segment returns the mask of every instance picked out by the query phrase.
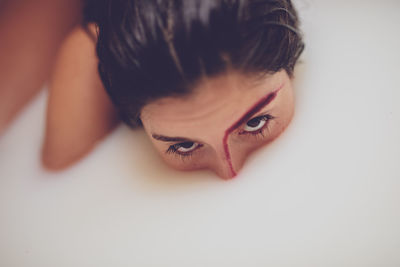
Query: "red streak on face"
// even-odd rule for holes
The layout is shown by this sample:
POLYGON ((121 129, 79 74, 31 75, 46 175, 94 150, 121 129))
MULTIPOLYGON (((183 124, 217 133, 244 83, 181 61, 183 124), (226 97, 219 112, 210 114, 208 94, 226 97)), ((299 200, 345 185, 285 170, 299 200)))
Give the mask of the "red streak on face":
POLYGON ((278 92, 283 88, 284 84, 282 84, 279 88, 265 96, 256 103, 239 119, 231 126, 226 130, 223 139, 223 145, 226 159, 228 163, 232 176, 233 179, 237 174, 234 169, 233 166, 229 149, 228 144, 228 140, 229 136, 233 131, 246 122, 256 113, 267 105, 274 100, 278 92))

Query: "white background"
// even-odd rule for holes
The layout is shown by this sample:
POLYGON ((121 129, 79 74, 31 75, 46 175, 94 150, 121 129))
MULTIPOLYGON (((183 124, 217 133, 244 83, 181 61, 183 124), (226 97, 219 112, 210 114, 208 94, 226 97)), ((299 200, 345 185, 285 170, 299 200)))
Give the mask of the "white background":
POLYGON ((58 266, 290 266, 400 266, 400 1, 319 1, 301 0, 296 2, 303 21, 302 28, 305 34, 306 50, 296 71, 297 110, 294 120, 286 132, 276 142, 252 156, 238 177, 229 181, 221 180, 209 172, 182 173, 171 170, 160 161, 141 129, 133 131, 122 125, 89 156, 69 170, 61 173, 48 173, 41 168, 39 157, 43 135, 46 92, 41 93, 11 126, 0 140, 0 266, 58 266))

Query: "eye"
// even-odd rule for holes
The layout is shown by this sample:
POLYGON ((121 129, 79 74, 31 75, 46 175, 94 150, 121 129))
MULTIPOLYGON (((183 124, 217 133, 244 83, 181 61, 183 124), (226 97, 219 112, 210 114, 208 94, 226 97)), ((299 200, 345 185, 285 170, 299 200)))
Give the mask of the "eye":
POLYGON ((183 143, 178 144, 174 145, 177 146, 177 151, 184 153, 186 153, 192 151, 197 148, 199 144, 194 142, 185 142, 183 143))
POLYGON ((202 146, 202 145, 196 142, 191 142, 187 141, 189 142, 184 142, 172 145, 168 148, 167 153, 176 153, 182 155, 188 155, 192 153, 194 151, 202 146))
POLYGON ((244 127, 244 131, 247 132, 255 132, 263 128, 269 120, 273 118, 271 115, 267 114, 266 115, 260 116, 252 119, 247 122, 244 127))

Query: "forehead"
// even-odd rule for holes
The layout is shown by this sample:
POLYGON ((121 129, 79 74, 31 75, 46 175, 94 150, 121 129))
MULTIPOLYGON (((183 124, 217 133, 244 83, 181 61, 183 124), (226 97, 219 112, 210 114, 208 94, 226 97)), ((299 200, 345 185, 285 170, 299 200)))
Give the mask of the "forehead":
POLYGON ((272 92, 280 85, 284 82, 284 75, 280 72, 273 75, 266 76, 261 79, 232 72, 216 77, 204 79, 197 84, 192 93, 182 97, 166 97, 150 103, 143 108, 141 114, 141 118, 145 127, 153 133, 157 133, 167 135, 185 135, 193 137, 197 135, 201 135, 203 129, 213 130, 226 129, 256 102, 267 94, 272 92))

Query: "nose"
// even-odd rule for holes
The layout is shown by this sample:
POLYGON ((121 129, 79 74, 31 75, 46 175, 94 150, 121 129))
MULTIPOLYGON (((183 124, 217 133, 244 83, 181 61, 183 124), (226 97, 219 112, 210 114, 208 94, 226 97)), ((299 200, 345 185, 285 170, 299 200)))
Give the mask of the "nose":
POLYGON ((225 162, 222 166, 218 166, 218 167, 214 169, 214 172, 221 178, 225 180, 228 180, 234 178, 237 174, 237 172, 236 171, 232 171, 226 163, 225 162))
POLYGON ((228 180, 233 178, 236 177, 241 168, 242 168, 244 161, 241 156, 236 153, 235 153, 234 157, 229 150, 221 149, 217 154, 217 160, 214 161, 213 171, 221 178, 225 180, 228 180))

